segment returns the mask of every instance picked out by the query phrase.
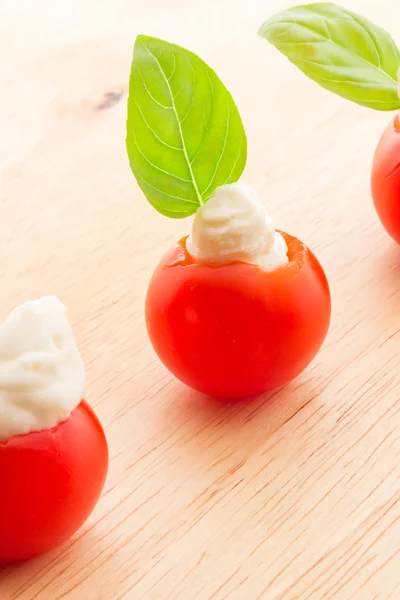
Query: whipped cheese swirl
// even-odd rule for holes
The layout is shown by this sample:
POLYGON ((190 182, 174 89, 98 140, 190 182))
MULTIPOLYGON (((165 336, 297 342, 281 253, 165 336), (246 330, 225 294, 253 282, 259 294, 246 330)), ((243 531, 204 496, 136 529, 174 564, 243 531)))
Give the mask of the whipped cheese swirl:
POLYGON ((76 345, 68 319, 66 308, 57 297, 48 296, 35 301, 28 302, 14 309, 0 327, 0 442, 15 436, 50 428, 67 419, 83 398, 85 390, 85 375, 83 363, 76 345))
POLYGON ((216 189, 205 204, 198 209, 193 223, 191 235, 187 238, 187 249, 189 253, 197 262, 212 265, 221 265, 236 261, 240 261, 260 266, 264 271, 271 271, 288 264, 287 245, 281 234, 275 231, 272 221, 254 190, 242 182, 222 186, 216 189))

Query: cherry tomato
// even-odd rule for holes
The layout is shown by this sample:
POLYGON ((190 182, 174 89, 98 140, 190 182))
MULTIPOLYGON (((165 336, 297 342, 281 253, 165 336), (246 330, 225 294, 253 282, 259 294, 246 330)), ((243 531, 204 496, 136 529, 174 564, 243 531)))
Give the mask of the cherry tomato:
POLYGON ((215 397, 231 398, 250 397, 285 384, 299 374, 313 359, 323 342, 328 330, 331 310, 330 293, 326 277, 318 261, 309 249, 294 237, 282 233, 288 246, 289 265, 265 273, 259 267, 241 262, 215 267, 196 264, 186 250, 185 239, 181 240, 164 258, 157 268, 149 285, 146 303, 146 319, 149 336, 155 350, 163 363, 176 377, 194 389, 215 397))
POLYGON ((54 549, 72 536, 90 515, 103 489, 108 467, 108 448, 103 430, 96 416, 86 402, 82 401, 66 420, 54 428, 14 437, 0 444, 0 562, 7 562, 25 560, 54 549))
POLYGON ((395 241, 400 244, 400 123, 399 116, 396 116, 385 130, 377 147, 374 158, 373 164, 371 186, 372 184, 372 193, 375 207, 382 224, 395 241))

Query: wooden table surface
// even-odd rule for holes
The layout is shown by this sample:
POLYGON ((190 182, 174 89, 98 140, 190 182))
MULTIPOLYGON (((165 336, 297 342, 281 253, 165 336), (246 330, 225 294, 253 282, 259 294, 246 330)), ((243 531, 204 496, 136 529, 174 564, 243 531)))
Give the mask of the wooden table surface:
MULTIPOLYGON (((1 319, 17 303, 54 292, 66 303, 87 368, 88 397, 105 427, 112 457, 106 489, 93 515, 71 542, 45 557, 0 571, 0 600, 279 599, 393 600, 400 598, 400 354, 400 251, 381 228, 373 209, 368 185, 373 149, 391 115, 374 113, 334 97, 306 79, 256 33, 259 26, 270 14, 293 3, 279 0, 0 0, 0 165, 0 275, 2 283, 1 319), (127 85, 134 39, 137 33, 155 35, 191 48, 212 65, 232 92, 242 114, 250 142, 245 179, 260 192, 279 227, 298 236, 316 252, 330 280, 333 303, 332 325, 324 348, 303 375, 282 390, 251 402, 224 405, 184 387, 165 370, 154 354, 145 331, 143 305, 147 283, 158 260, 175 240, 190 229, 191 220, 168 220, 154 211, 142 196, 129 169, 124 147, 127 85)), ((399 0, 345 0, 345 4, 396 32, 400 14, 399 0)))

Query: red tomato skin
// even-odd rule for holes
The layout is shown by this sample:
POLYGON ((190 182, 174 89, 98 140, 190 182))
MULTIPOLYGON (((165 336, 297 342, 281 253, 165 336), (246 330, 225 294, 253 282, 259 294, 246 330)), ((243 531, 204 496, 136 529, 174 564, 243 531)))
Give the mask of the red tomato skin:
POLYGON ((288 245, 289 265, 265 273, 259 267, 240 262, 217 267, 196 264, 186 251, 185 239, 181 240, 160 262, 149 285, 146 301, 146 322, 150 340, 161 361, 178 379, 195 389, 211 396, 229 399, 250 397, 285 384, 301 373, 314 357, 325 339, 329 326, 331 311, 331 303, 328 282, 320 265, 311 251, 295 238, 283 233, 288 245))
POLYGON ((374 157, 372 171, 371 184, 372 194, 376 211, 384 227, 391 237, 400 245, 400 127, 399 116, 397 115, 388 126, 384 132, 378 144, 374 157))
POLYGON ((14 437, 0 444, 0 562, 11 562, 29 559, 52 550, 66 541, 76 532, 89 516, 96 504, 104 486, 108 467, 108 450, 104 431, 95 414, 86 402, 82 401, 66 420, 54 428, 14 437))

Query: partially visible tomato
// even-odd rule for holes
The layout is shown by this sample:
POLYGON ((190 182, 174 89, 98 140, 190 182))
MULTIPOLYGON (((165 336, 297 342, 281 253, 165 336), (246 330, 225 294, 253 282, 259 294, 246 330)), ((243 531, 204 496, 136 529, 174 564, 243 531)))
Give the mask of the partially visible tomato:
POLYGON ((216 397, 236 398, 253 396, 286 383, 298 375, 314 358, 325 338, 329 326, 331 310, 330 292, 325 274, 312 252, 294 237, 282 233, 288 246, 289 265, 265 273, 259 267, 241 262, 215 267, 196 264, 186 250, 185 239, 181 240, 162 260, 155 272, 149 286, 146 303, 146 318, 149 337, 160 359, 176 377, 194 389, 216 397))
POLYGON ((0 445, 0 561, 5 562, 25 560, 52 550, 70 538, 86 520, 95 506, 103 488, 108 468, 108 449, 104 432, 95 414, 86 402, 82 401, 66 420, 54 428, 14 437, 0 445))
POLYGON ((376 210, 381 221, 386 230, 396 242, 400 244, 400 123, 399 114, 391 122, 384 132, 378 144, 375 154, 373 163, 371 184, 374 203, 376 210))

